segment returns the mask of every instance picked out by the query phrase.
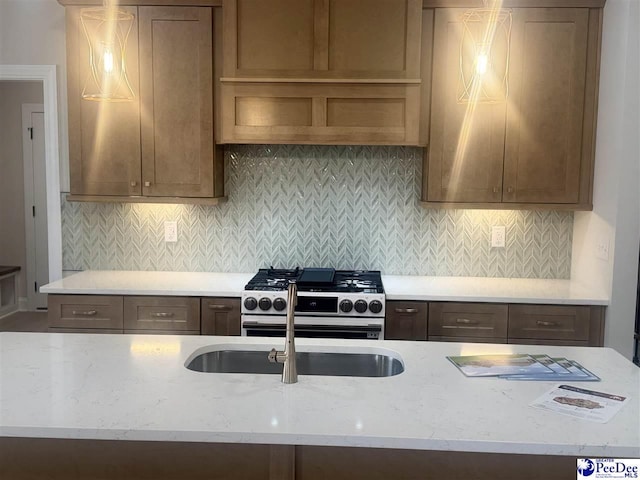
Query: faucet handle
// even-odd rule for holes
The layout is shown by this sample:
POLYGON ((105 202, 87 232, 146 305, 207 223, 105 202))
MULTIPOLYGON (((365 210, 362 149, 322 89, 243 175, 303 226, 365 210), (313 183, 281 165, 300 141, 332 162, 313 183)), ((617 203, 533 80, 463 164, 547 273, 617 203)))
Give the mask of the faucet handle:
POLYGON ((277 356, 278 352, 276 348, 272 348, 268 355, 268 359, 270 363, 277 363, 277 356))

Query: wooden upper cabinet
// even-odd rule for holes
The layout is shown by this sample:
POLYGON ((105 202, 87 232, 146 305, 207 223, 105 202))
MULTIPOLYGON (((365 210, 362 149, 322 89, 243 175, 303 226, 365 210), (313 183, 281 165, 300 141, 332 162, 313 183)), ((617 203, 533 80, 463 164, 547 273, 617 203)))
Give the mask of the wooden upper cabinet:
POLYGON ((89 74, 89 50, 80 21, 81 7, 67 7, 67 54, 71 194, 69 200, 88 201, 151 201, 216 204, 224 194, 223 156, 214 143, 213 16, 211 7, 120 7, 135 16, 126 47, 127 74, 135 96, 132 102, 87 101, 81 98, 84 84, 89 74))
MULTIPOLYGON (((513 21, 508 48, 508 92, 505 102, 471 104, 459 103, 460 79, 460 54, 463 35, 461 20, 464 9, 436 9, 434 32, 434 53, 430 144, 425 156, 422 200, 426 206, 466 208, 548 208, 586 210, 591 208, 599 61, 602 8, 512 8, 513 21)), ((493 43, 499 54, 508 46, 493 43)))
POLYGON ((214 140, 213 135, 213 86, 212 12, 210 8, 186 7, 140 7, 140 30, 139 35, 142 126, 141 130, 143 193, 150 196, 210 197, 213 193, 214 140))
MULTIPOLYGON (((71 176, 71 193, 81 195, 141 195, 140 111, 139 106, 137 22, 134 22, 126 47, 126 65, 128 77, 136 99, 130 102, 103 102, 82 100, 82 93, 90 77, 89 47, 80 22, 81 7, 66 7, 68 112, 69 132, 69 157, 71 176)), ((120 7, 123 9, 137 16, 137 7, 120 7)))
POLYGON ((509 83, 510 88, 505 147, 504 176, 505 190, 503 200, 507 202, 575 203, 580 201, 580 178, 582 159, 584 110, 589 26, 589 10, 565 8, 557 9, 531 9, 514 10, 509 83))
POLYGON ((427 23, 426 31, 431 32, 433 12, 423 13, 421 0, 225 0, 223 11, 223 62, 220 80, 219 143, 391 144, 402 145, 420 145, 426 142, 424 114, 429 108, 421 103, 421 74, 430 72, 431 37, 423 37, 423 22, 427 23), (429 43, 426 54, 422 49, 425 38, 429 43), (422 65, 425 55, 429 66, 422 65))
POLYGON ((427 186, 427 201, 446 202, 500 202, 502 193, 503 154, 505 127, 506 104, 476 104, 458 102, 461 87, 460 82, 460 53, 464 30, 462 19, 465 9, 436 9, 434 32, 433 74, 431 118, 431 142, 428 148, 428 166, 425 170, 427 186))
POLYGON ((224 0, 224 34, 225 56, 223 77, 260 77, 273 79, 292 78, 373 78, 394 79, 403 78, 418 79, 420 75, 420 46, 422 1, 418 0, 224 0))

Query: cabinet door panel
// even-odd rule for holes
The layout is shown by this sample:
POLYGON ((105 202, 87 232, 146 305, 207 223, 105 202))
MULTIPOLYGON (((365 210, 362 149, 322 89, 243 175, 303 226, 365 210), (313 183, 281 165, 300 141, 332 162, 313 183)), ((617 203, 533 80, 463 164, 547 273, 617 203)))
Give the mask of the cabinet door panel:
POLYGON ((126 68, 130 84, 136 97, 133 101, 125 102, 88 101, 81 98, 84 87, 90 74, 89 47, 84 35, 80 21, 81 7, 66 7, 68 111, 69 131, 69 153, 71 188, 71 193, 86 195, 141 195, 140 111, 139 104, 138 65, 138 38, 137 9, 133 7, 119 7, 136 15, 126 46, 126 68))
POLYGON ((421 2, 413 0, 329 0, 328 69, 333 72, 341 72, 347 76, 351 72, 358 76, 388 77, 392 78, 403 77, 419 78, 419 47, 421 27, 421 2))
POLYGON ((462 15, 465 10, 457 9, 437 9, 435 17, 434 38, 432 105, 431 118, 431 142, 428 150, 427 201, 478 202, 500 202, 502 195, 502 176, 506 105, 502 104, 486 104, 458 103, 460 75, 460 46, 463 35, 462 15))
POLYGON ((507 305, 478 303, 436 302, 430 302, 429 307, 429 339, 433 336, 470 338, 501 338, 507 340, 508 309, 507 305))
POLYGON ((108 329, 113 330, 118 329, 122 333, 123 323, 123 296, 67 295, 48 295, 48 319, 50 328, 79 329, 108 329))
POLYGON ((142 125, 141 131, 142 151, 143 195, 155 196, 213 197, 213 166, 214 162, 213 131, 212 15, 210 8, 168 7, 140 7, 140 70, 142 125))
POLYGON ((589 9, 554 8, 548 9, 523 8, 514 10, 511 48, 509 85, 510 87, 505 150, 504 179, 504 202, 577 203, 579 199, 580 173, 582 158, 582 147, 589 18, 589 9))
POLYGON ((240 299, 232 298, 203 298, 201 306, 202 317, 201 330, 202 335, 241 335, 241 313, 240 299))
POLYGON ((186 297, 125 296, 124 301, 124 330, 193 331, 200 331, 200 303, 198 298, 186 297))
POLYGON ((590 325, 591 309, 587 306, 564 306, 542 305, 509 305, 509 340, 511 344, 513 339, 542 339, 553 340, 588 341, 590 336, 590 325))
POLYGON ((387 301, 386 306, 385 327, 384 338, 387 340, 427 340, 428 302, 406 301, 387 301))

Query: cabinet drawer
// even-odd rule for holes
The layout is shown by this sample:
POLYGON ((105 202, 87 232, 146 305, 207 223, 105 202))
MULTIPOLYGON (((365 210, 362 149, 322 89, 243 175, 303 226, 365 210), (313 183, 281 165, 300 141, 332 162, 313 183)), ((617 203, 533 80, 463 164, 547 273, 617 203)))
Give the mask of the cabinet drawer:
POLYGON ((426 302, 412 301, 387 301, 386 306, 385 329, 384 338, 387 340, 427 340, 427 335, 428 305, 426 302))
POLYGON ((120 334, 123 327, 123 296, 63 295, 48 295, 48 314, 49 326, 55 328, 88 329, 120 329, 120 334))
POLYGON ((201 327, 201 335, 241 335, 241 306, 240 299, 234 298, 202 298, 201 305, 201 318, 202 322, 201 327))
POLYGON ((507 337, 508 309, 507 305, 475 303, 434 302, 429 304, 429 339, 433 336, 504 339, 507 337))
POLYGON ((509 305, 509 339, 531 339, 588 341, 590 328, 590 306, 562 306, 540 305, 509 305))
POLYGON ((149 330, 172 331, 200 331, 200 305, 199 298, 185 297, 141 297, 133 296, 124 298, 124 329, 129 330, 149 330))

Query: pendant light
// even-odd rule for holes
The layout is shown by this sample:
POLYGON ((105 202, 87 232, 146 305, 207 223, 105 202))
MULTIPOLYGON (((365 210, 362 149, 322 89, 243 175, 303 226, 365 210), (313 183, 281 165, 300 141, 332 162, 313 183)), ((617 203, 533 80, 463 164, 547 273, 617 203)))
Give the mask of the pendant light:
POLYGON ((127 77, 126 66, 126 50, 127 40, 132 28, 135 17, 129 12, 119 9, 109 0, 105 0, 103 7, 82 8, 80 15, 82 28, 89 46, 89 72, 85 81, 81 97, 86 100, 120 102, 133 100, 135 95, 127 77))
POLYGON ((463 30, 460 46, 458 96, 458 103, 497 103, 506 101, 508 94, 508 79, 510 40, 512 21, 512 15, 511 10, 501 8, 502 0, 484 0, 483 8, 476 8, 468 10, 462 15, 462 24, 463 30))

